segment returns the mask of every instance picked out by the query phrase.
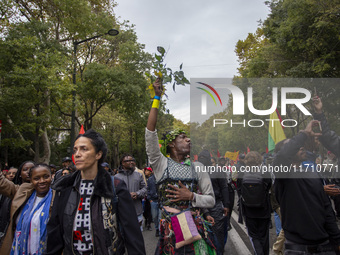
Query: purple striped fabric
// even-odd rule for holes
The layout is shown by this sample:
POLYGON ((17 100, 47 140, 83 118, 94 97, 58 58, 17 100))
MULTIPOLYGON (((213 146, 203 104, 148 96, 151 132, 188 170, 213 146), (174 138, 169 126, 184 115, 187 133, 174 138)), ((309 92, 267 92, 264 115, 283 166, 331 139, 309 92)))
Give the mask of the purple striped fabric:
POLYGON ((195 236, 199 234, 196 226, 193 220, 193 219, 192 215, 190 211, 186 211, 185 214, 187 223, 192 236, 195 236))
POLYGON ((184 239, 181 227, 179 222, 177 216, 175 216, 171 218, 172 227, 175 234, 176 240, 176 242, 180 242, 185 240, 184 239))

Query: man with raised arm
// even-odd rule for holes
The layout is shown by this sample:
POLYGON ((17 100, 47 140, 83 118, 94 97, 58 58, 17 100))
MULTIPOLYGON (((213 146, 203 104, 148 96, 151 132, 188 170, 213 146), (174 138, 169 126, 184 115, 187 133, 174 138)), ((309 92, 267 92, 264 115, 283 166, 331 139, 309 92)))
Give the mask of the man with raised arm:
MULTIPOLYGON (((199 214, 194 217, 195 224, 202 239, 191 242, 186 240, 176 239, 174 235, 169 235, 169 231, 173 229, 172 222, 169 218, 184 210, 189 210, 194 212, 196 208, 212 208, 215 203, 214 193, 208 173, 203 172, 203 165, 197 162, 189 164, 186 160, 186 156, 190 154, 190 149, 191 143, 184 131, 178 129, 169 132, 164 140, 164 145, 170 157, 167 157, 160 151, 156 127, 159 104, 162 97, 161 82, 158 78, 154 84, 155 96, 150 112, 146 129, 146 151, 153 169, 157 184, 159 197, 159 203, 162 210, 162 219, 160 223, 160 237, 157 248, 156 254, 194 254, 199 251, 207 251, 199 254, 215 254, 215 246, 213 242, 212 231, 205 237, 205 232, 202 228, 205 224, 202 218, 199 214), (183 241, 187 244, 180 248, 176 248, 176 244, 183 241)), ((208 217, 211 223, 213 223, 213 219, 208 217)))

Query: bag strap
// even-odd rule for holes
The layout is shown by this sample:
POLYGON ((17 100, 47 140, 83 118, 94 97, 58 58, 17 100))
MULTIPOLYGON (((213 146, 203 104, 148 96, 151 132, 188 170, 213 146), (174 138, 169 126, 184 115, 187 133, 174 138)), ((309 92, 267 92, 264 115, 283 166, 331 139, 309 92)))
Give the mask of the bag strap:
POLYGON ((119 238, 122 238, 123 242, 125 242, 125 238, 123 229, 118 212, 118 197, 116 193, 116 189, 114 183, 115 178, 111 174, 110 178, 111 177, 113 192, 113 206, 115 210, 117 222, 117 228, 118 226, 117 233, 119 238))
POLYGON ((111 175, 112 184, 113 192, 113 200, 114 206, 117 206, 118 202, 118 196, 116 195, 116 191, 114 183, 114 178, 115 180, 114 176, 111 175))

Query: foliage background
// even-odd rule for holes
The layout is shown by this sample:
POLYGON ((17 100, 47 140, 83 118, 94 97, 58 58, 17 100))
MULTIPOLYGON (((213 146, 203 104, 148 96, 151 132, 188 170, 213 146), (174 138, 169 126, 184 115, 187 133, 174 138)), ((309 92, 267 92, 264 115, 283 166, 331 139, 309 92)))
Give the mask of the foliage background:
MULTIPOLYGON (((340 2, 335 0, 303 0, 299 1, 289 0, 274 0, 265 2, 270 9, 270 13, 266 20, 260 22, 256 32, 248 34, 247 38, 238 41, 235 50, 239 62, 238 75, 234 77, 233 84, 241 88, 246 96, 247 87, 252 86, 254 93, 253 100, 255 109, 269 109, 272 101, 272 85, 268 85, 264 82, 252 82, 248 79, 257 78, 268 78, 289 80, 289 78, 340 78, 340 33, 340 2)), ((191 127, 192 139, 194 143, 192 154, 198 154, 203 147, 208 148, 216 158, 218 149, 222 157, 226 151, 234 151, 247 152, 247 148, 261 152, 266 152, 268 137, 268 123, 264 128, 258 129, 249 127, 241 128, 229 128, 225 125, 221 125, 211 131, 210 127, 213 119, 232 119, 236 121, 248 120, 254 118, 258 120, 259 116, 252 116, 248 110, 242 118, 232 115, 232 97, 231 95, 226 110, 213 116, 203 124, 193 123, 191 127)), ((318 96, 322 97, 325 113, 331 127, 336 133, 340 135, 339 118, 339 103, 340 93, 337 82, 331 86, 320 83, 315 85, 318 96)), ((312 117, 307 118, 299 111, 293 108, 288 108, 287 118, 298 120, 297 128, 284 128, 286 136, 290 137, 305 127, 312 117)), ((312 104, 305 105, 313 113, 312 104)), ((307 88, 314 94, 314 87, 307 88)), ((279 83, 276 87, 282 87, 279 83)), ((279 113, 282 110, 278 106, 279 113)))
MULTIPOLYGON (((103 135, 109 146, 108 161, 115 168, 120 156, 127 151, 134 154, 140 167, 146 163, 144 131, 151 102, 147 89, 148 81, 144 74, 150 72, 156 56, 146 52, 143 44, 139 43, 134 26, 127 21, 118 21, 114 12, 116 4, 113 0, 55 0, 51 1, 29 0, 2 0, 0 4, 0 116, 2 123, 0 162, 16 166, 27 159, 60 165, 61 159, 70 154, 70 137, 72 102, 72 91, 76 90, 76 134, 83 123, 85 129, 94 128, 103 135), (105 36, 78 45, 76 60, 77 70, 77 86, 72 85, 73 59, 73 42, 105 33, 112 28, 118 29, 120 33, 115 37, 105 36)), ((271 11, 267 19, 259 23, 258 30, 239 40, 235 47, 235 52, 238 57, 240 65, 234 83, 242 87, 247 84, 238 83, 237 78, 339 78, 340 40, 340 2, 335 0, 303 0, 299 1, 287 0, 274 0, 266 2, 271 11)), ((220 127, 214 131, 205 133, 208 126, 204 124, 191 123, 191 127, 198 132, 192 133, 192 140, 198 141, 193 147, 193 151, 196 155, 204 146, 208 146, 216 157, 217 149, 221 152, 238 150, 245 151, 249 145, 252 150, 264 151, 267 141, 267 131, 251 132, 246 129, 235 130, 231 132, 220 127)), ((336 132, 340 134, 339 119, 339 90, 318 88, 318 94, 324 99, 325 111, 332 127, 336 132)), ((168 111, 163 103, 158 124, 159 134, 179 126, 189 131, 189 126, 176 119, 168 111)), ((254 100, 259 109, 268 107, 270 95, 268 88, 253 85, 256 92, 254 100)), ((287 130, 287 136, 294 134, 305 125, 307 120, 302 119, 297 129, 287 130)), ((230 116, 230 104, 225 113, 220 113, 225 118, 230 116)), ((289 115, 298 117, 300 113, 291 111, 289 115)))

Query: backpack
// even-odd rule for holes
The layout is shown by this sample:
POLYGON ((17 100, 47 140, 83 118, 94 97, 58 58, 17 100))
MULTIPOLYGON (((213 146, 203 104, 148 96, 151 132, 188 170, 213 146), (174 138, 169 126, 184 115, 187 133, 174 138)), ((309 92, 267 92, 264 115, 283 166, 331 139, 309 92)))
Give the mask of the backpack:
POLYGON ((268 193, 267 188, 267 183, 265 183, 261 174, 262 173, 256 173, 249 172, 245 173, 242 180, 241 191, 241 200, 244 205, 248 207, 264 207, 266 202, 268 193))

